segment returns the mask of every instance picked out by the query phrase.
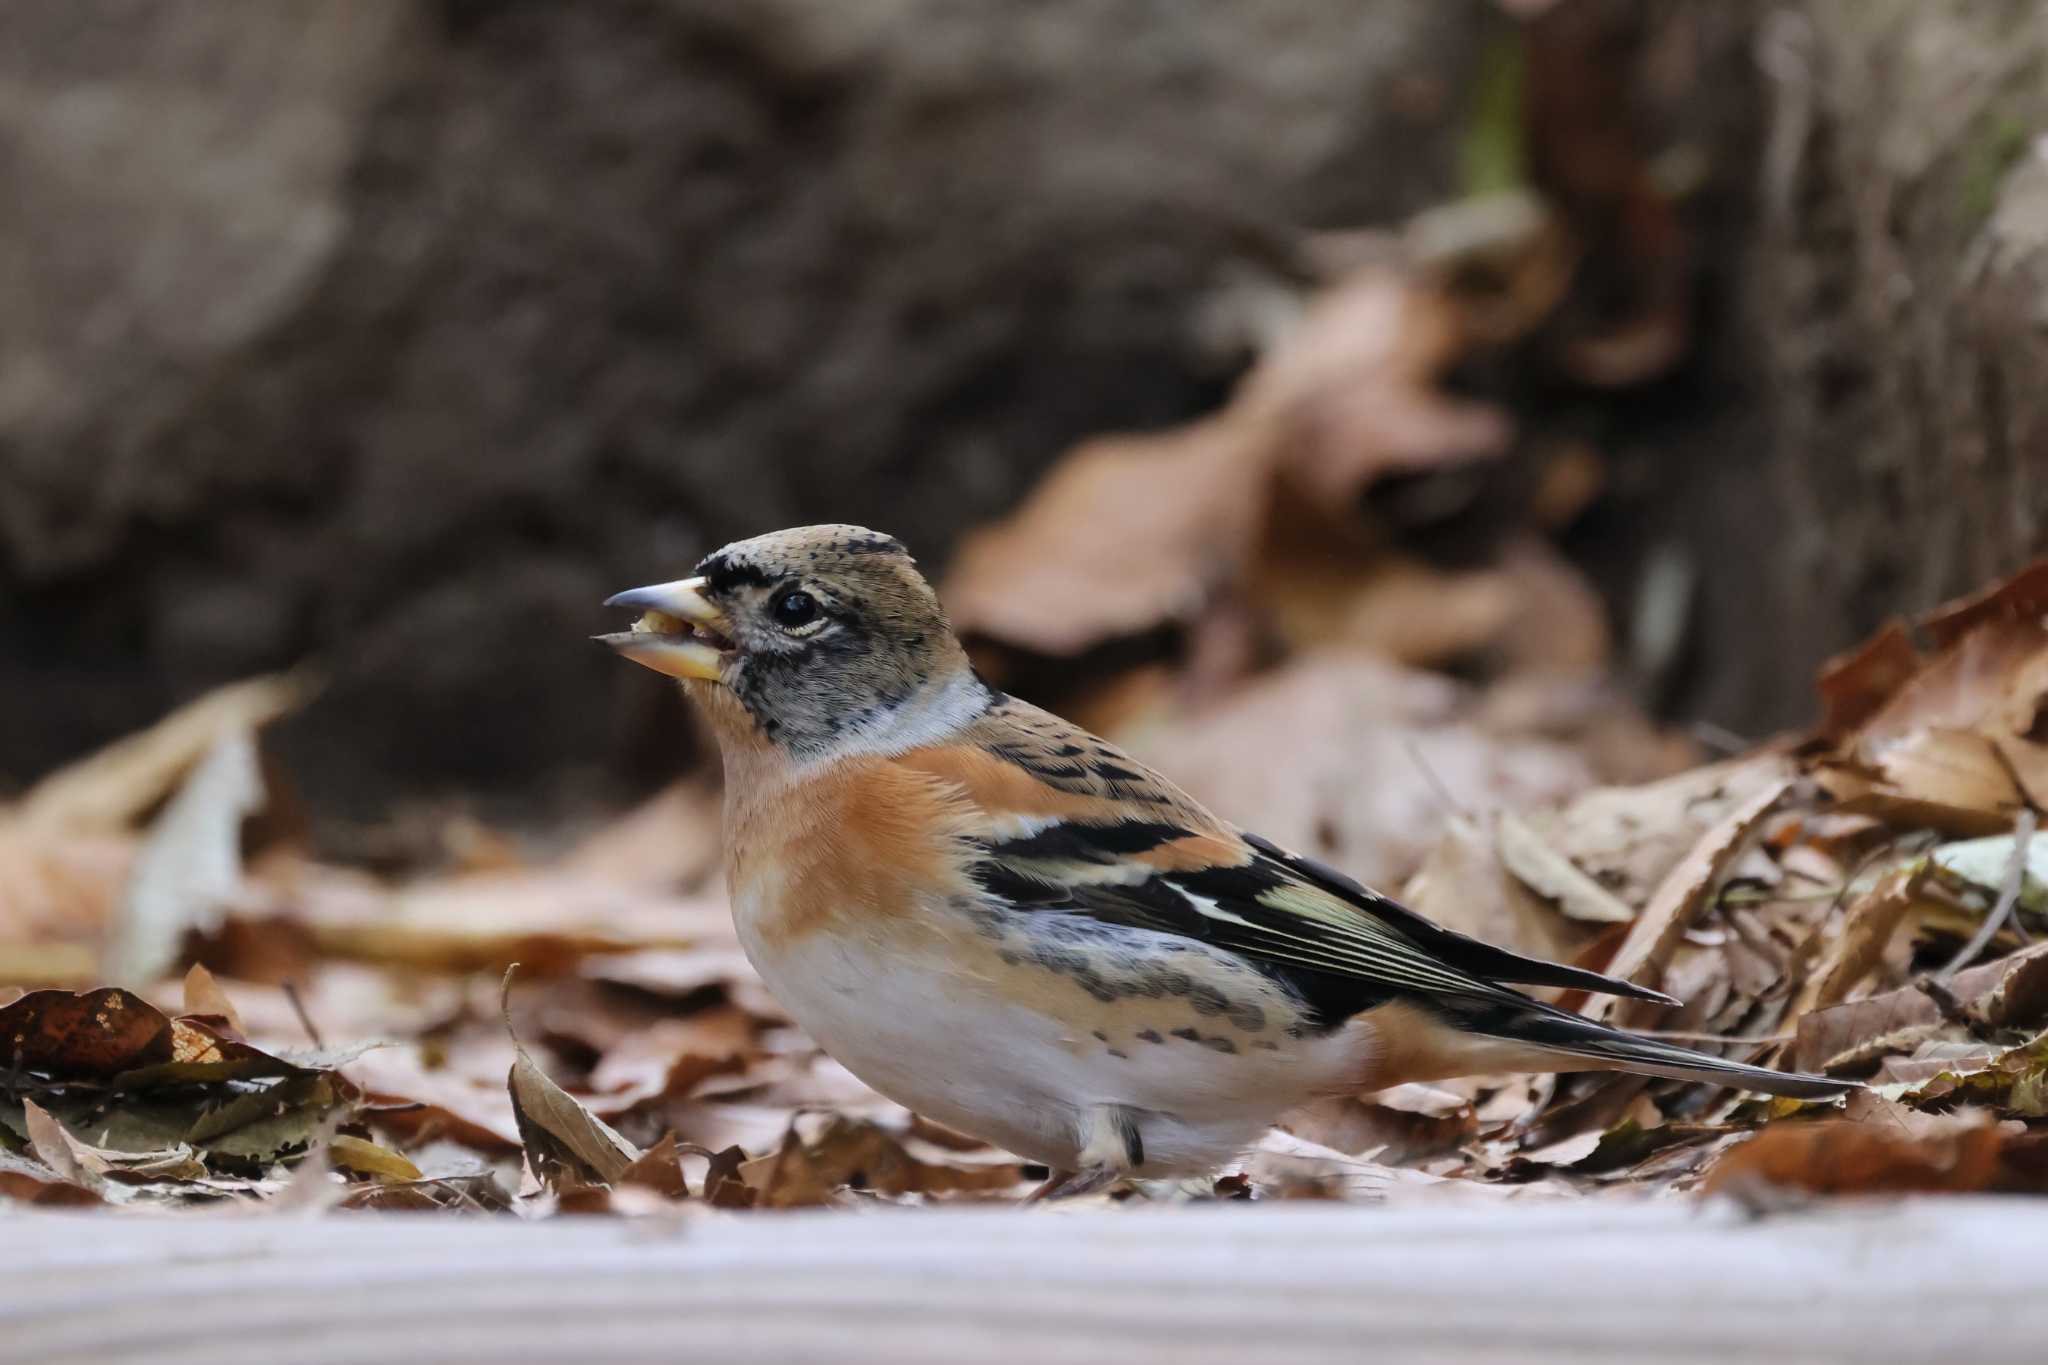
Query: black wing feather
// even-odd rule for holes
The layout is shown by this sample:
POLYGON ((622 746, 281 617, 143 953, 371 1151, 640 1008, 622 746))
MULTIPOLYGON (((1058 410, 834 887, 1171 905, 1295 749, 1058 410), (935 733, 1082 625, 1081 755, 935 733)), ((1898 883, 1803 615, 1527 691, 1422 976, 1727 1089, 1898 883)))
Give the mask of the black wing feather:
POLYGON ((1331 867, 1288 851, 1258 835, 1245 832, 1242 837, 1254 848, 1309 882, 1391 925, 1402 935, 1450 965, 1482 979, 1503 983, 1577 989, 1674 1005, 1682 1002, 1660 991, 1592 971, 1521 955, 1443 927, 1331 867))

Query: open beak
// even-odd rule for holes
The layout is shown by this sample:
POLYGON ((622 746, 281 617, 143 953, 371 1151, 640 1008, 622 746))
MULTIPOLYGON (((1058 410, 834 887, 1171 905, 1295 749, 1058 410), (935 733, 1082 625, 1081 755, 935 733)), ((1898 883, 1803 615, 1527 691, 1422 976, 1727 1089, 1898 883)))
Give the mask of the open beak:
POLYGON ((704 578, 694 578, 628 590, 612 596, 603 605, 643 609, 630 631, 593 637, 635 662, 669 676, 717 681, 732 647, 723 613, 704 595, 704 578))

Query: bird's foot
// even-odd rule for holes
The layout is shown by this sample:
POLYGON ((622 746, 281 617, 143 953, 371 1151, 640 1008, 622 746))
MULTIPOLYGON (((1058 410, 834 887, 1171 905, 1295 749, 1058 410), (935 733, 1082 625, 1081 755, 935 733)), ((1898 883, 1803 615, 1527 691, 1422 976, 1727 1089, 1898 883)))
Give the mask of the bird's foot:
POLYGON ((1097 1166, 1075 1171, 1053 1171, 1048 1179, 1022 1201, 1027 1205, 1078 1197, 1100 1191, 1123 1177, 1124 1172, 1115 1168, 1097 1166))

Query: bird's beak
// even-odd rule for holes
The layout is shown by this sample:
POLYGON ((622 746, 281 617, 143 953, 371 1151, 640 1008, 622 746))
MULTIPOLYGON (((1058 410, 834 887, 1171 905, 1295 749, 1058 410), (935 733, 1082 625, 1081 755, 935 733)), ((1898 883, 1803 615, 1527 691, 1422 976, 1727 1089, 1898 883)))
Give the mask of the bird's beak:
POLYGON ((643 612, 630 631, 594 637, 636 663, 670 676, 717 681, 732 646, 723 612, 704 595, 705 580, 701 577, 627 590, 607 599, 605 606, 641 608, 643 612))

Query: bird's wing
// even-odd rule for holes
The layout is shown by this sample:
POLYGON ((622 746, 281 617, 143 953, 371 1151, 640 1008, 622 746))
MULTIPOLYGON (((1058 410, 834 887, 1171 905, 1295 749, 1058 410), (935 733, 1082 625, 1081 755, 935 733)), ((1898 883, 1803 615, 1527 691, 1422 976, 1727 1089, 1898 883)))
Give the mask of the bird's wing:
POLYGON ((976 855, 971 874, 986 892, 1018 907, 1067 912, 1173 933, 1237 953, 1294 985, 1330 1023, 1399 996, 1528 1003, 1498 982, 1560 986, 1667 1001, 1670 997, 1603 975, 1515 954, 1443 928, 1327 867, 1233 829, 1167 781, 1098 738, 1023 703, 1006 700, 957 743, 915 752, 902 760, 959 785, 981 815, 969 837, 976 855))

